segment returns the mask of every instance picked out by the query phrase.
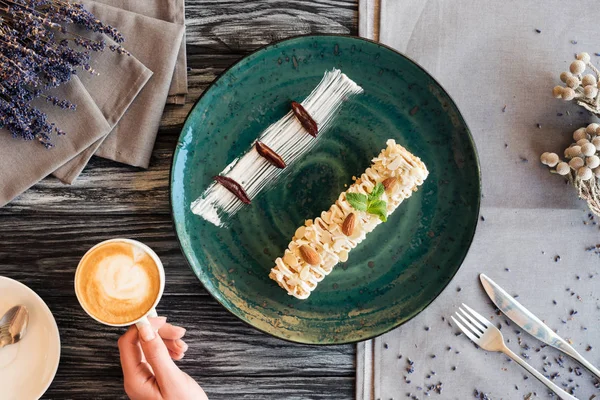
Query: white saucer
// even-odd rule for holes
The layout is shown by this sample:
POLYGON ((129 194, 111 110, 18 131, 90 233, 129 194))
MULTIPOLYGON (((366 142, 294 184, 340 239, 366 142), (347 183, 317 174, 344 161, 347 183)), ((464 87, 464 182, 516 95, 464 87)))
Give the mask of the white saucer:
POLYGON ((0 318, 10 308, 15 305, 21 304, 27 307, 29 314, 29 322, 26 334, 20 342, 0 349, 0 393, 3 400, 34 400, 40 398, 48 388, 56 373, 60 358, 60 340, 58 328, 50 310, 41 298, 33 291, 26 286, 14 280, 0 276, 0 318))

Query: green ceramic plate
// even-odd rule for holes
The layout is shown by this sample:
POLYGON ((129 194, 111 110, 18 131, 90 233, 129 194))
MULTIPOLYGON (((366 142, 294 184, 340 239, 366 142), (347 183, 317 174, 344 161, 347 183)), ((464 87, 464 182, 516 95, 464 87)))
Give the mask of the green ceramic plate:
POLYGON ((202 96, 188 116, 175 151, 171 175, 171 198, 175 227, 183 250, 194 272, 207 289, 222 305, 239 318, 264 332, 291 341, 314 344, 329 344, 355 342, 379 335, 411 319, 430 304, 448 284, 460 266, 470 246, 477 223, 480 199, 480 172, 475 147, 467 126, 453 101, 434 79, 411 60, 387 47, 358 38, 342 36, 303 36, 270 45, 248 56, 225 72, 202 96), (385 145, 387 138, 393 138, 423 160, 431 173, 424 185, 350 254, 348 262, 341 264, 322 282, 307 300, 296 300, 267 277, 275 259, 282 254, 298 226, 329 208, 352 176, 361 174, 385 145), (190 212, 190 205, 228 163, 245 151, 263 130, 288 112, 290 100, 302 101, 319 82, 325 71, 337 67, 364 88, 364 93, 354 97, 343 105, 331 129, 326 132, 314 149, 290 167, 289 176, 261 194, 233 217, 229 229, 218 228, 190 212))

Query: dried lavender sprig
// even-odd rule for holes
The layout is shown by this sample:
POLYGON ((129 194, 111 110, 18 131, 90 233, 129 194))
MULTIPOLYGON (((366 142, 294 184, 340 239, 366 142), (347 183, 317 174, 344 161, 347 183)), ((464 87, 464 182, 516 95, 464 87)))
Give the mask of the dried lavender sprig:
POLYGON ((29 11, 33 16, 42 17, 53 23, 67 23, 79 25, 90 31, 104 34, 112 38, 115 42, 120 43, 125 42, 122 34, 112 27, 103 23, 92 14, 84 8, 83 4, 60 0, 0 0, 0 4, 5 5, 9 10, 18 11, 29 11))
MULTIPOLYGON (((91 51, 99 52, 106 48, 106 42, 102 40, 93 40, 79 35, 67 29, 72 25, 80 27, 88 31, 106 35, 118 43, 123 43, 123 36, 114 28, 103 23, 78 3, 72 3, 67 0, 0 0, 0 128, 7 128, 13 136, 28 140, 37 140, 47 147, 52 147, 51 138, 52 133, 62 135, 66 133, 48 121, 46 115, 30 104, 35 99, 41 97, 47 102, 60 108, 73 110, 77 107, 68 100, 42 93, 45 89, 58 86, 69 81, 80 70, 95 73, 89 62, 91 51)), ((110 45, 110 50, 122 54, 129 54, 121 45, 110 45)))

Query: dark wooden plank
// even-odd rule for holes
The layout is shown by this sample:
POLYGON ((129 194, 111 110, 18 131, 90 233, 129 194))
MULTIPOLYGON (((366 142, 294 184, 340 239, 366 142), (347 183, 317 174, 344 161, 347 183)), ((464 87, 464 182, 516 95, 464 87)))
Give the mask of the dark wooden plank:
POLYGON ((354 397, 354 346, 315 347, 290 344, 261 333, 238 320, 210 297, 189 269, 176 241, 169 214, 168 179, 172 152, 185 117, 199 96, 223 70, 262 45, 291 36, 308 33, 357 33, 357 5, 355 0, 310 0, 304 1, 246 0, 190 0, 186 2, 189 77, 190 93, 184 106, 166 106, 150 168, 146 171, 95 158, 73 186, 66 186, 51 178, 44 180, 0 211, 0 274, 18 279, 33 288, 46 300, 56 317, 62 337, 62 358, 58 374, 45 399, 124 399, 121 373, 118 363, 116 341, 122 330, 100 326, 87 317, 77 304, 72 287, 73 276, 79 258, 91 246, 101 240, 114 237, 132 237, 143 241, 155 249, 165 264, 167 275, 166 293, 159 307, 172 321, 188 328, 189 351, 180 366, 201 383, 211 399, 350 399, 354 397))
POLYGON ((77 262, 87 248, 102 239, 119 235, 138 238, 153 247, 164 261, 167 273, 166 294, 158 308, 174 322, 186 326, 191 347, 187 354, 191 373, 205 376, 222 374, 231 375, 336 375, 353 376, 354 346, 313 347, 291 344, 268 336, 245 324, 229 313, 206 293, 184 262, 173 236, 169 218, 151 217, 140 222, 135 217, 107 218, 71 217, 66 222, 63 218, 3 217, 3 244, 0 248, 0 273, 26 283, 45 299, 56 317, 64 346, 60 370, 82 377, 103 375, 118 375, 118 360, 109 349, 114 348, 117 339, 122 330, 105 327, 90 320, 77 303, 72 287, 72 281, 77 262), (197 360, 211 360, 206 366, 197 360))
MULTIPOLYGON (((345 345, 320 347, 290 343, 267 335, 247 325, 231 314, 210 297, 180 296, 164 296, 158 308, 159 315, 167 315, 170 322, 187 328, 186 339, 190 347, 186 354, 186 360, 180 364, 193 376, 340 376, 350 377, 354 375, 354 345, 345 345)), ((104 326, 94 321, 81 309, 73 294, 71 297, 44 297, 56 318, 63 344, 60 375, 65 380, 79 376, 91 379, 96 376, 110 375, 119 377, 120 373, 117 345, 117 339, 125 329, 104 326)))
MULTIPOLYGON (((348 377, 321 377, 317 378, 297 377, 289 377, 284 380, 268 377, 237 377, 224 376, 220 377, 196 378, 211 400, 349 400, 354 399, 354 378, 348 377)), ((121 382, 118 377, 108 376, 92 377, 98 381, 92 384, 87 380, 76 379, 60 384, 54 383, 43 399, 80 399, 84 400, 95 399, 127 399, 123 391, 121 382)))
MULTIPOLYGON (((165 267, 167 280, 165 294, 208 295, 203 287, 192 272, 179 247, 169 215, 109 216, 91 216, 72 214, 67 216, 0 216, 0 274, 23 282, 43 296, 72 296, 74 274, 79 260, 87 250, 100 241, 117 237, 124 237, 137 239, 147 244, 157 252, 165 267)), ((154 202, 152 198, 148 196, 148 202, 154 202)))
POLYGON ((48 177, 22 194, 0 210, 0 215, 28 214, 45 215, 60 214, 66 216, 98 214, 136 214, 143 218, 140 214, 159 214, 166 215, 170 214, 169 201, 169 178, 172 150, 157 147, 153 152, 150 169, 146 170, 122 165, 108 160, 93 158, 77 181, 72 185, 65 185, 53 177, 48 177))
POLYGON ((292 1, 270 0, 248 1, 241 0, 233 1, 208 1, 192 1, 186 4, 187 46, 193 52, 209 52, 213 54, 246 54, 263 45, 292 36, 304 34, 320 33, 357 34, 358 14, 356 0, 304 0, 292 1))

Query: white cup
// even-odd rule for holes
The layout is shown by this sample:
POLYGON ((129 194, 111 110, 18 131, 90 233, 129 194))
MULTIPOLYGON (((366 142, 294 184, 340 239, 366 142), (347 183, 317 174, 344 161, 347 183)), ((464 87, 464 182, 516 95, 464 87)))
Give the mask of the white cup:
POLYGON ((139 328, 145 325, 151 325, 147 317, 157 317, 156 307, 163 295, 165 283, 165 274, 163 265, 157 254, 148 246, 136 240, 119 238, 104 241, 97 244, 87 251, 80 261, 77 268, 75 276, 75 291, 78 301, 85 312, 92 318, 102 324, 115 327, 122 327, 135 324, 139 328), (120 324, 113 324, 100 320, 87 310, 79 295, 76 283, 82 262, 89 253, 95 249, 103 245, 108 244, 113 242, 126 243, 137 246, 145 251, 152 258, 156 265, 159 272, 160 282, 160 287, 158 295, 151 308, 145 315, 136 320, 120 324))

